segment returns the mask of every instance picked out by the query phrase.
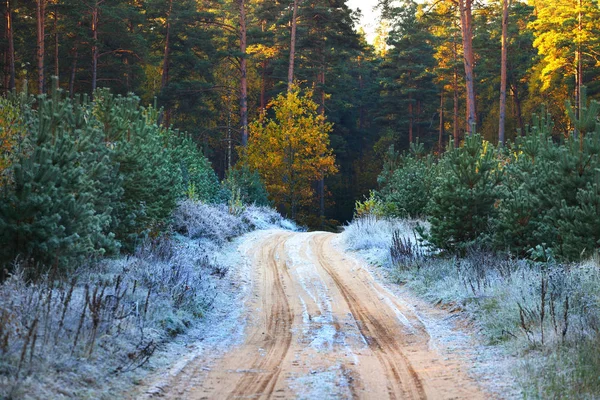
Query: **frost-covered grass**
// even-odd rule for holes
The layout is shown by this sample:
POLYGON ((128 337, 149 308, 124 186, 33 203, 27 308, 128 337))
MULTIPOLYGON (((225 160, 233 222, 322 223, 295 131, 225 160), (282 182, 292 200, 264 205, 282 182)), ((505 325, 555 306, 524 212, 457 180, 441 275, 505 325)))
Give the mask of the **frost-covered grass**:
POLYGON ((223 288, 232 285, 228 264, 222 255, 229 240, 255 229, 281 228, 298 229, 270 208, 249 206, 232 215, 226 206, 183 201, 174 213, 172 231, 139 247, 135 254, 116 259, 110 259, 80 268, 74 275, 65 280, 48 276, 36 282, 28 282, 19 270, 0 285, 0 398, 111 398, 147 373, 146 366, 152 356, 181 334, 200 322, 204 315, 213 311, 215 298, 223 288))
POLYGON ((174 215, 173 224, 174 230, 193 239, 207 239, 217 244, 221 245, 235 237, 252 230, 278 228, 293 230, 299 229, 293 222, 285 219, 274 210, 268 207, 250 205, 232 211, 226 204, 214 205, 199 203, 189 200, 181 201, 174 215))
POLYGON ((351 250, 362 251, 365 257, 368 261, 377 265, 390 266, 393 262, 390 251, 393 241, 394 233, 398 234, 415 244, 417 243, 418 237, 415 233, 415 229, 418 225, 427 226, 426 222, 417 220, 407 220, 392 218, 378 218, 371 215, 367 215, 356 219, 345 227, 342 235, 346 247, 351 250))
POLYGON ((524 363, 514 370, 526 396, 532 398, 598 398, 600 394, 600 298, 600 267, 597 260, 571 265, 557 264, 550 259, 543 262, 513 259, 478 250, 471 251, 463 258, 434 256, 415 250, 419 248, 407 243, 414 236, 410 229, 414 222, 379 220, 359 221, 349 224, 342 236, 347 248, 358 250, 370 261, 387 268, 394 280, 431 302, 462 311, 473 321, 489 344, 501 346, 507 351, 519 355, 524 363), (394 257, 394 252, 399 253, 404 257, 394 257))
POLYGON ((382 249, 389 251, 392 244, 392 236, 395 231, 400 231, 402 235, 409 237, 415 237, 414 229, 419 223, 424 224, 423 221, 388 218, 378 218, 370 215, 355 220, 344 228, 343 234, 344 240, 348 248, 353 250, 378 249, 382 249))

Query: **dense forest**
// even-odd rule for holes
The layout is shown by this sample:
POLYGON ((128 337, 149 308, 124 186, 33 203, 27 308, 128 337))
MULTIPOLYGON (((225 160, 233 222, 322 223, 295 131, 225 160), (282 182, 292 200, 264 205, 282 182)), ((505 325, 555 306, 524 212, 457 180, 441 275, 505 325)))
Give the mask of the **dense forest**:
MULTIPOLYGON (((338 244, 380 268, 388 278, 443 309, 444 317, 480 334, 486 342, 531 363, 518 372, 524 398, 596 398, 600 392, 600 267, 600 7, 597 0, 377 0, 376 36, 370 37, 361 27, 361 12, 338 0, 0 0, 0 398, 28 398, 27 393, 59 393, 72 386, 74 398, 102 398, 137 385, 155 351, 174 356, 196 352, 188 345, 172 352, 173 339, 205 323, 238 321, 255 280, 240 249, 247 247, 261 252, 260 267, 293 271, 314 248, 324 276, 332 275, 346 302, 376 287, 357 286, 357 296, 346 296, 327 258, 338 244), (310 229, 343 233, 293 233, 310 229)), ((348 308, 358 328, 372 324, 374 333, 389 325, 372 322, 373 306, 348 308)), ((288 308, 289 287, 276 271, 256 279, 275 279, 267 298, 278 298, 288 308)), ((363 340, 377 352, 389 352, 381 340, 363 340)), ((322 332, 285 326, 280 332, 322 332)), ((280 315, 268 323, 277 329, 286 319, 280 315)), ((321 324, 321 307, 319 314, 302 320, 321 324)), ((337 335, 347 325, 331 321, 337 335)), ((323 298, 332 301, 325 280, 323 298)), ((347 268, 347 253, 338 264, 347 268)), ((261 331, 256 337, 276 337, 261 331)))
POLYGON ((135 93, 143 104, 156 104, 163 109, 159 123, 187 132, 212 163, 220 179, 237 160, 235 148, 246 141, 248 124, 259 117, 271 100, 286 89, 288 80, 297 80, 301 86, 313 88, 313 98, 332 126, 330 139, 339 172, 326 177, 323 190, 314 182, 314 203, 305 205, 304 215, 317 215, 322 208, 327 217, 341 222, 351 218, 355 200, 363 197, 375 184, 385 153, 391 144, 401 150, 418 141, 440 152, 452 136, 456 145, 475 127, 487 140, 512 139, 524 130, 543 102, 555 119, 555 136, 574 130, 566 114, 565 101, 569 100, 577 107, 583 85, 591 99, 598 95, 598 36, 600 11, 595 1, 585 0, 524 2, 520 1, 475 2, 466 0, 379 2, 383 17, 372 46, 358 30, 359 13, 351 11, 343 0, 254 1, 250 0, 158 0, 52 0, 24 1, 2 1, 1 84, 3 93, 26 85, 31 93, 50 92, 52 76, 58 77, 58 86, 71 96, 92 93, 98 88, 109 88, 113 94, 135 93), (320 208, 319 194, 325 194, 325 203, 320 208))

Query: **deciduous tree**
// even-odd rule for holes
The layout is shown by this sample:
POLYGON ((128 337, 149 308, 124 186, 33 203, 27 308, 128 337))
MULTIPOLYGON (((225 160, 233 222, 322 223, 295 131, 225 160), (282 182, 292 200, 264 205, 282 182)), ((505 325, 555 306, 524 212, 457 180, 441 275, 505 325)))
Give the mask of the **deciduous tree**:
POLYGON ((289 92, 281 94, 271 101, 267 108, 272 110, 273 115, 269 116, 266 110, 262 112, 259 118, 250 125, 250 136, 246 154, 246 161, 252 169, 258 170, 275 204, 293 218, 297 217, 300 207, 310 204, 314 196, 313 182, 336 172, 335 160, 329 145, 329 134, 332 129, 332 124, 326 121, 326 117, 318 112, 319 105, 312 100, 313 90, 302 90, 294 84, 289 92))

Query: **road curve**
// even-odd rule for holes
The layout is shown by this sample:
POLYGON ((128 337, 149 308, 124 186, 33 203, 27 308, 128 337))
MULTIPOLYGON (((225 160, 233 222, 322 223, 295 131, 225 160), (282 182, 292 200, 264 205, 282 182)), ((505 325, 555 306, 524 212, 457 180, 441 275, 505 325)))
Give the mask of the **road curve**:
POLYGON ((397 298, 378 284, 360 263, 331 244, 336 235, 328 233, 294 233, 276 231, 261 238, 246 254, 253 263, 254 285, 251 299, 247 305, 245 341, 212 362, 210 369, 192 363, 162 391, 161 397, 176 399, 297 399, 355 398, 360 399, 479 399, 489 398, 464 371, 464 366, 458 361, 441 356, 429 347, 429 335, 417 316, 397 298))

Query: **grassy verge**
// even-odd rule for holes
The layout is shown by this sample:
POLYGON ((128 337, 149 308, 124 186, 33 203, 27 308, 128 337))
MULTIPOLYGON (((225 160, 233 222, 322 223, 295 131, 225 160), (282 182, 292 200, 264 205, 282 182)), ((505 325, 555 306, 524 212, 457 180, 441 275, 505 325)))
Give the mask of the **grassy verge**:
POLYGON ((535 256, 538 261, 517 260, 474 249, 463 258, 445 257, 427 252, 416 243, 412 230, 417 221, 381 220, 366 218, 352 223, 345 229, 344 238, 347 248, 363 251, 371 261, 388 269, 393 279, 432 303, 449 305, 466 313, 474 322, 489 345, 503 346, 506 350, 518 355, 523 362, 514 372, 527 398, 598 398, 600 391, 600 270, 597 260, 567 265, 554 262, 550 254, 541 248, 536 249, 535 256))
POLYGON ((22 273, 16 272, 0 285, 0 398, 112 398, 136 382, 148 372, 149 360, 180 335, 201 322, 203 316, 213 311, 216 296, 232 287, 230 265, 222 254, 232 239, 252 230, 276 227, 291 228, 290 223, 268 208, 243 207, 233 212, 223 205, 210 205, 185 201, 180 204, 173 217, 172 229, 169 233, 141 245, 135 254, 82 267, 65 281, 48 275, 37 282, 27 282, 22 273))

